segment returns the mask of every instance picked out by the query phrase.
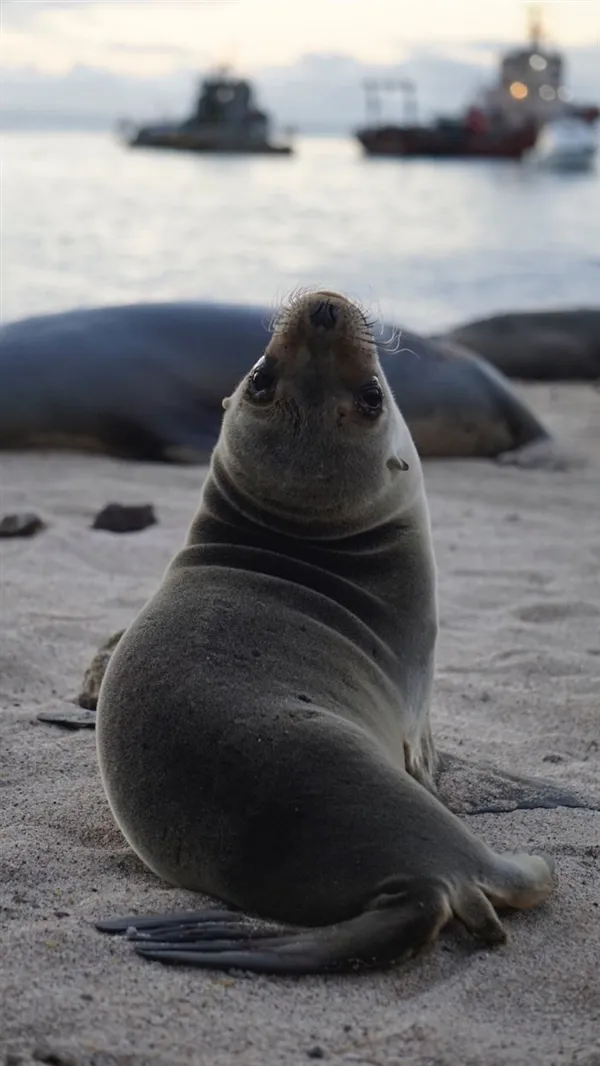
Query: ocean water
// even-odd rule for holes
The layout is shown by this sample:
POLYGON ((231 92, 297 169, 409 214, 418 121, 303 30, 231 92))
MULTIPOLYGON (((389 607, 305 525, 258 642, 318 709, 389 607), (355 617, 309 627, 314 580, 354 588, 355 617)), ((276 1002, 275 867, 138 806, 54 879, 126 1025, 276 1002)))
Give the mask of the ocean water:
POLYGON ((600 303, 600 174, 545 174, 515 163, 365 159, 352 139, 301 138, 294 157, 199 157, 124 148, 111 133, 9 133, 1 136, 2 246, 1 313, 3 322, 41 312, 119 302, 201 298, 273 304, 295 287, 314 284, 341 290, 361 299, 373 312, 424 332, 497 311, 600 303))

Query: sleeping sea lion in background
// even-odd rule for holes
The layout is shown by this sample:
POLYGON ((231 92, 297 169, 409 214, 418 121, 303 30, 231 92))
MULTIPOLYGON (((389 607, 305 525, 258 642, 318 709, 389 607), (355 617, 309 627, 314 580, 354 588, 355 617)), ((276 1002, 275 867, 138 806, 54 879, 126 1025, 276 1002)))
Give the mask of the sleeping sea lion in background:
POLYGON ((461 325, 443 335, 432 338, 442 343, 446 341, 458 343, 475 352, 509 377, 532 381, 600 380, 600 308, 500 314, 461 325))
MULTIPOLYGON (((207 462, 218 437, 222 418, 221 403, 261 354, 269 338, 270 309, 262 307, 191 302, 125 305, 44 315, 10 323, 0 327, 0 448, 79 448, 131 459, 156 461, 207 462)), ((390 385, 421 457, 495 458, 522 466, 562 466, 566 461, 548 431, 502 375, 472 353, 384 325, 377 348, 390 385)))

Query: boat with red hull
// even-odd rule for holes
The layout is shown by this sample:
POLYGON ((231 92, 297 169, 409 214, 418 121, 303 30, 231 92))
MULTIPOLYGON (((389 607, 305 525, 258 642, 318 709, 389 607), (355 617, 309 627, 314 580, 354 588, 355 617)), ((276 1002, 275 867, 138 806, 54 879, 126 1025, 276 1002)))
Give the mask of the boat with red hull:
POLYGON ((405 78, 366 81, 365 86, 369 124, 355 131, 356 138, 369 156, 410 157, 520 159, 534 148, 539 134, 546 124, 560 118, 575 118, 592 125, 600 114, 600 109, 594 105, 578 105, 572 101, 570 92, 563 84, 563 60, 559 52, 548 49, 542 43, 542 29, 539 15, 534 14, 530 23, 530 39, 527 47, 509 51, 501 57, 497 82, 483 91, 464 113, 456 117, 442 117, 427 125, 416 121, 417 108, 415 83, 405 78), (400 90, 404 97, 404 123, 381 123, 380 92, 400 90))
POLYGON ((441 120, 433 126, 408 125, 400 127, 391 125, 357 131, 357 137, 368 155, 384 156, 457 157, 473 157, 507 159, 520 159, 524 153, 532 149, 537 139, 537 127, 530 124, 517 130, 475 130, 469 127, 468 122, 453 122, 441 120))

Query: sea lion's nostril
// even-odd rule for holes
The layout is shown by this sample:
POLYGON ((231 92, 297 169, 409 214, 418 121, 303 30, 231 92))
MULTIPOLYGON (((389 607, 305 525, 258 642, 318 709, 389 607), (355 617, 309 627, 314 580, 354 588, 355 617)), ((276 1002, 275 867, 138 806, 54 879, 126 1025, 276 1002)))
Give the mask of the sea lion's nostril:
POLYGON ((336 324, 338 317, 338 310, 336 306, 328 300, 323 300, 318 305, 310 314, 310 320, 313 325, 319 327, 326 329, 332 329, 336 324))

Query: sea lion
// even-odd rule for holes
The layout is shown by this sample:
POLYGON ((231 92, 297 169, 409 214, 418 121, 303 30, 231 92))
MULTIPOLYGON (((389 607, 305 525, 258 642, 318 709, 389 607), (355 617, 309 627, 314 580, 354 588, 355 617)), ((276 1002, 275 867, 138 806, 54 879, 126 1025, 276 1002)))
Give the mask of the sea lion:
POLYGON ((426 946, 454 916, 487 945, 502 943, 506 936, 494 907, 530 908, 545 900, 552 888, 552 861, 542 856, 494 853, 435 796, 436 755, 428 719, 437 631, 436 576, 428 511, 418 453, 384 376, 370 328, 360 310, 338 294, 322 291, 299 296, 280 316, 266 351, 226 401, 223 425, 186 543, 169 566, 161 586, 117 644, 100 688, 96 736, 102 782, 115 820, 134 851, 155 874, 174 885, 206 894, 267 923, 256 927, 242 916, 225 910, 100 922, 100 931, 133 933, 138 954, 163 962, 281 974, 303 974, 389 964, 426 946))
POLYGON ((475 352, 509 377, 533 381, 568 381, 600 379, 600 307, 501 314, 464 324, 435 339, 463 345, 475 352))
MULTIPOLYGON (((0 448, 66 447, 98 451, 130 459, 183 462, 207 462, 218 437, 222 418, 221 403, 261 355, 268 340, 272 313, 268 308, 205 303, 163 303, 83 309, 11 322, 0 328, 0 448)), ((487 457, 526 466, 562 466, 567 461, 535 414, 497 371, 470 353, 388 325, 382 327, 378 347, 390 385, 422 457, 487 457)))

